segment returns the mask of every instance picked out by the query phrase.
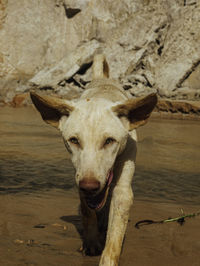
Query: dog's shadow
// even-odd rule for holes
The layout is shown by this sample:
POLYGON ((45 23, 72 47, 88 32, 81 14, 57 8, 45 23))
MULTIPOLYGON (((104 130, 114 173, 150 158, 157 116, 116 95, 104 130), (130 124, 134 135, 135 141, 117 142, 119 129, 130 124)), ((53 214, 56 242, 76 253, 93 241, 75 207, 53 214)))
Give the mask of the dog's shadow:
POLYGON ((74 225, 82 240, 83 236, 83 230, 81 216, 79 215, 70 215, 68 216, 61 216, 60 219, 68 223, 70 223, 74 225))
MULTIPOLYGON (((79 215, 70 215, 68 216, 61 216, 60 219, 65 222, 70 223, 74 225, 82 240, 83 240, 83 230, 81 216, 79 215)), ((77 249, 77 252, 82 253, 84 259, 81 262, 81 266, 88 266, 88 263, 90 263, 90 259, 87 258, 82 250, 82 246, 77 249)), ((99 264, 99 256, 95 256, 97 257, 92 260, 94 260, 92 265, 98 266, 99 264)))

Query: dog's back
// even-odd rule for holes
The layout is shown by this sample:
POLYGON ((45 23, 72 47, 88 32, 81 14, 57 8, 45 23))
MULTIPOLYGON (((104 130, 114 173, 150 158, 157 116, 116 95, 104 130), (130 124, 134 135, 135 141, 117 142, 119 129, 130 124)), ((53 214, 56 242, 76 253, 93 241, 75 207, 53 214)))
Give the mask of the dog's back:
POLYGON ((126 100, 131 97, 130 96, 127 92, 123 90, 118 82, 109 78, 109 67, 106 60, 104 55, 100 54, 98 54, 94 57, 92 69, 93 71, 92 80, 85 91, 82 95, 81 97, 82 99, 89 98, 104 98, 113 102, 124 101, 122 100, 126 100))

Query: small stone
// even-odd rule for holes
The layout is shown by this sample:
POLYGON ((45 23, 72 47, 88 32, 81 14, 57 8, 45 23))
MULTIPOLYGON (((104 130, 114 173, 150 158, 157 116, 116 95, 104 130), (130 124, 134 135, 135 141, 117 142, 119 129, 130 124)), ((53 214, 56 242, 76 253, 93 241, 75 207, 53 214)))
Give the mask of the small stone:
POLYGON ((16 107, 20 107, 27 104, 26 103, 26 102, 29 96, 29 94, 27 93, 22 93, 24 94, 19 94, 14 97, 12 103, 11 102, 12 106, 16 107))
POLYGON ((13 241, 15 242, 13 243, 19 244, 23 244, 25 242, 23 240, 17 239, 13 241))
POLYGON ((39 225, 35 225, 34 228, 45 228, 47 226, 43 224, 37 224, 39 225))

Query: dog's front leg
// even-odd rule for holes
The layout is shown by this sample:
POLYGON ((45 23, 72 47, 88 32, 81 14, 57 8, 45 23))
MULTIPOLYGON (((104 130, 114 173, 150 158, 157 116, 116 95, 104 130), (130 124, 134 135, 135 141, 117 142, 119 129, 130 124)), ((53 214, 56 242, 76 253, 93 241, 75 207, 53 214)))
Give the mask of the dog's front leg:
MULTIPOLYGON (((100 260, 100 266, 117 266, 119 261, 119 257, 121 252, 122 245, 126 229, 128 221, 130 208, 133 202, 133 194, 130 180, 127 182, 121 182, 114 188, 110 207, 109 220, 108 228, 105 247, 100 260)), ((130 178, 131 180, 134 171, 131 171, 132 173, 129 172, 130 178)))
POLYGON ((95 210, 89 209, 84 199, 81 199, 81 208, 83 227, 83 251, 86 255, 90 255, 94 256, 95 255, 99 255, 102 251, 104 244, 104 240, 101 236, 98 229, 98 225, 97 218, 95 210))
POLYGON ((101 257, 100 264, 98 265, 103 266, 117 266, 118 264, 119 258, 124 237, 128 221, 130 208, 132 204, 133 200, 133 194, 131 188, 127 189, 116 187, 114 192, 113 193, 113 198, 111 202, 109 219, 109 223, 106 241, 105 247, 101 257))

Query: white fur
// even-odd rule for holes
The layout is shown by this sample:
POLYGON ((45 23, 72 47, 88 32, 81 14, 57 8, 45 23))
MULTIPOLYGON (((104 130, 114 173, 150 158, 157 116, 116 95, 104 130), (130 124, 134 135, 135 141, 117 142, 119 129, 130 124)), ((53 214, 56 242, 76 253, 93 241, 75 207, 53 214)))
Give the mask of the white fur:
POLYGON ((156 95, 152 95, 136 100, 130 98, 123 89, 122 90, 116 82, 106 78, 109 73, 108 65, 103 56, 97 56, 94 61, 93 71, 93 75, 96 79, 90 83, 89 89, 85 90, 80 99, 70 101, 41 96, 34 93, 31 94, 32 100, 46 122, 58 127, 62 134, 65 144, 71 155, 71 159, 76 171, 75 179, 78 186, 85 180, 97 182, 101 185, 98 189, 97 196, 101 195, 105 195, 101 209, 94 208, 89 205, 85 194, 80 191, 81 207, 83 219, 84 233, 86 249, 90 250, 92 254, 96 254, 95 250, 101 250, 104 244, 103 236, 107 230, 105 246, 100 261, 100 266, 116 266, 118 263, 124 236, 128 220, 130 208, 133 202, 133 195, 131 184, 135 169, 136 147, 137 138, 135 128, 146 123, 150 113, 155 105, 157 100, 156 95), (109 188, 108 180, 111 180, 111 176, 114 176, 112 181, 109 188), (100 194, 106 190, 107 193, 100 194), (107 144, 108 139, 112 140, 107 144))
POLYGON ((70 114, 69 118, 63 116, 58 126, 62 133, 64 139, 68 144, 72 151, 71 159, 76 170, 76 183, 79 184, 79 181, 92 172, 95 179, 99 180, 101 185, 101 189, 104 187, 109 170, 115 165, 114 173, 118 180, 113 192, 110 208, 109 220, 106 244, 99 265, 103 266, 112 266, 117 265, 128 220, 130 207, 133 202, 133 193, 131 188, 131 184, 135 169, 136 143, 136 131, 128 132, 119 119, 111 110, 111 107, 117 104, 102 98, 93 98, 81 99, 74 104, 75 110, 70 114), (116 143, 103 148, 104 140, 109 137, 116 139, 116 143), (82 147, 80 148, 67 141, 72 137, 79 139, 82 147), (132 138, 133 142, 127 147, 127 140, 128 136, 132 138), (122 152, 126 149, 125 153, 122 152))
POLYGON ((62 133, 64 139, 68 144, 72 151, 71 159, 76 170, 76 183, 79 184, 79 181, 85 177, 87 173, 92 172, 95 178, 101 182, 101 189, 105 184, 108 171, 113 167, 116 158, 122 151, 125 148, 128 132, 123 126, 119 119, 115 116, 111 110, 113 103, 104 99, 90 99, 90 101, 83 99, 75 103, 75 109, 68 118, 63 116, 59 124, 59 128, 62 133), (82 149, 67 141, 72 137, 76 137, 80 142, 82 149), (109 137, 115 138, 116 142, 107 147, 103 147, 105 140, 109 137))

